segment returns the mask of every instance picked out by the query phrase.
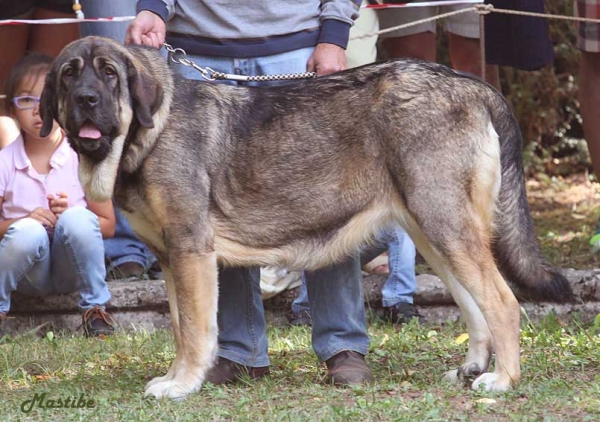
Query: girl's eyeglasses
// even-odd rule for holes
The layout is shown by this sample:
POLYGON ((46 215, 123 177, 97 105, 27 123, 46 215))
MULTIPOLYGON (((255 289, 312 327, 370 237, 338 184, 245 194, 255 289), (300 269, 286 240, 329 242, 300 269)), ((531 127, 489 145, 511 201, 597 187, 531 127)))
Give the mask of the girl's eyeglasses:
POLYGON ((13 102, 16 107, 21 110, 26 110, 33 109, 37 106, 40 101, 40 97, 32 96, 21 96, 13 98, 13 102))

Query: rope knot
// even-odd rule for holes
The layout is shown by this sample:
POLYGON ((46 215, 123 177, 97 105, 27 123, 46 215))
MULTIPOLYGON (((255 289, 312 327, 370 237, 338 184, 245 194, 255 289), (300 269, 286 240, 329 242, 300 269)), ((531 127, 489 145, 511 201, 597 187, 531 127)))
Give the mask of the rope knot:
POLYGON ((483 15, 490 14, 493 10, 494 8, 492 4, 477 4, 473 5, 473 7, 477 12, 478 14, 483 15))

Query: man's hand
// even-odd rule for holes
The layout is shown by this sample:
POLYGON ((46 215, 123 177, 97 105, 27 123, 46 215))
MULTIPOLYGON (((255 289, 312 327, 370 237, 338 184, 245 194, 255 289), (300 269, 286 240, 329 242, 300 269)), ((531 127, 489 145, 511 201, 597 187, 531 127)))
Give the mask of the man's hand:
POLYGON ((166 32, 166 27, 164 22, 157 14, 144 10, 138 13, 136 17, 127 29, 125 40, 125 44, 134 44, 150 46, 159 49, 161 48, 165 40, 166 32))
POLYGON ((58 218, 68 207, 68 197, 67 193, 63 192, 59 192, 56 197, 53 195, 48 195, 47 197, 49 205, 50 211, 58 218))
POLYGON ((347 69, 346 53, 344 49, 334 44, 325 43, 321 43, 316 46, 313 54, 309 60, 307 66, 307 71, 312 72, 316 72, 318 77, 347 69))
POLYGON ((47 227, 54 227, 57 221, 57 217, 49 210, 42 207, 38 207, 31 212, 27 217, 31 218, 39 222, 43 225, 47 227))

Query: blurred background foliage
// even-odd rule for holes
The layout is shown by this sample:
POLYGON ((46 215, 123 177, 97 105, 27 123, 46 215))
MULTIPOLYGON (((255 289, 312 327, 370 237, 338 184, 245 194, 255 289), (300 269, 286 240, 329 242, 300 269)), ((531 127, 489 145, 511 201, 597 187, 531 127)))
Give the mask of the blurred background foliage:
MULTIPOLYGON (((549 19, 550 36, 554 45, 555 57, 554 63, 538 71, 532 72, 521 71, 504 67, 500 69, 502 91, 512 105, 517 116, 524 137, 526 170, 529 174, 566 175, 587 170, 591 174, 591 164, 583 136, 578 98, 578 77, 579 51, 576 46, 577 27, 572 21, 549 19)), ((569 0, 546 0, 545 4, 547 13, 559 15, 573 16, 573 2, 569 0)))

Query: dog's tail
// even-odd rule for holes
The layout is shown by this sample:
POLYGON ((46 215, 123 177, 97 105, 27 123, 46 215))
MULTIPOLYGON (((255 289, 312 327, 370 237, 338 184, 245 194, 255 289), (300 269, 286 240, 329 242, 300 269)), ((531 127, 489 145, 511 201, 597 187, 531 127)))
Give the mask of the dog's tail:
POLYGON ((496 95, 491 101, 489 109, 494 127, 499 136, 501 153, 501 185, 497 203, 493 249, 501 272, 508 281, 516 287, 516 293, 518 297, 531 300, 545 300, 559 302, 573 301, 573 291, 567 279, 546 261, 541 252, 526 196, 522 151, 522 138, 518 124, 509 106, 501 95, 496 95))

